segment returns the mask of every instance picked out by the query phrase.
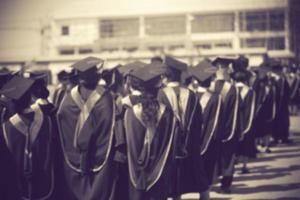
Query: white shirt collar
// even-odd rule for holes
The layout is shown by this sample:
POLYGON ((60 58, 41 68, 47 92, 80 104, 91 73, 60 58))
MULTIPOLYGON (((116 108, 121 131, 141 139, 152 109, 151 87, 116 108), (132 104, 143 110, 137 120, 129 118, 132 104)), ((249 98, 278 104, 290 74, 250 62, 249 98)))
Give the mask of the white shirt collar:
POLYGON ((178 82, 174 82, 176 81, 167 83, 167 86, 170 87, 176 87, 180 86, 180 83, 178 82))
POLYGON ((136 96, 140 96, 143 94, 141 92, 137 90, 131 89, 131 95, 136 96))
POLYGON ((207 91, 207 88, 199 86, 198 85, 197 92, 202 93, 207 91))

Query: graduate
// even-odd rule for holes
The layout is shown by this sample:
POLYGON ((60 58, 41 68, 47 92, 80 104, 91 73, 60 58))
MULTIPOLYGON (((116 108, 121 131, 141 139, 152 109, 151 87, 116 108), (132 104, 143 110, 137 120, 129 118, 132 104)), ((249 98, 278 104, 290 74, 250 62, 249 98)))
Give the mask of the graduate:
POLYGON ((275 86, 270 79, 269 75, 271 70, 269 67, 259 67, 257 71, 259 80, 259 85, 258 89, 259 93, 256 93, 257 98, 256 99, 256 114, 254 120, 255 131, 255 135, 258 139, 258 143, 261 152, 271 153, 270 145, 271 139, 271 135, 273 131, 273 127, 274 121, 276 114, 276 90, 275 86))
POLYGON ((113 159, 113 142, 114 132, 115 110, 114 99, 109 91, 98 85, 99 77, 97 67, 101 68, 103 64, 103 60, 93 57, 88 57, 77 62, 72 65, 79 77, 79 85, 74 87, 69 93, 66 93, 57 114, 57 119, 61 148, 60 166, 58 174, 59 189, 58 193, 59 199, 74 199, 81 200, 104 199, 110 200, 115 199, 115 187, 117 179, 116 164, 113 159))
POLYGON ((69 80, 68 77, 69 74, 64 70, 62 70, 57 74, 57 78, 59 82, 59 84, 55 90, 53 96, 53 105, 57 108, 59 107, 64 95, 66 91, 69 80))
POLYGON ((1 124, 0 144, 4 146, 1 152, 2 166, 5 172, 1 178, 6 183, 0 188, 3 189, 2 198, 14 200, 23 199, 46 199, 54 199, 54 190, 55 184, 54 175, 53 150, 53 122, 50 116, 43 112, 40 106, 35 104, 35 98, 33 98, 35 87, 38 83, 33 80, 23 78, 19 76, 14 76, 9 82, 2 87, 0 93, 10 99, 15 105, 16 113, 5 122, 1 124))
POLYGON ((160 76, 166 71, 162 68, 154 67, 150 64, 142 68, 133 71, 131 75, 131 87, 135 90, 141 92, 140 97, 135 105, 126 109, 124 120, 124 129, 126 137, 128 163, 130 180, 129 187, 129 200, 146 200, 155 199, 160 200, 167 199, 168 195, 168 188, 171 165, 170 158, 173 139, 175 132, 176 119, 171 110, 164 105, 158 102, 156 98, 161 82, 160 76))
MULTIPOLYGON (((210 83, 212 78, 215 74, 216 70, 207 60, 204 60, 194 67, 190 67, 188 70, 188 78, 187 80, 188 88, 195 92, 197 96, 197 102, 201 107, 202 113, 202 120, 201 135, 201 143, 199 147, 196 151, 196 155, 198 159, 204 163, 205 173, 207 177, 209 186, 213 186, 212 185, 214 181, 217 164, 218 158, 219 160, 221 139, 220 133, 222 108, 222 100, 220 95, 216 93, 209 90, 210 83)), ((209 199, 209 191, 197 191, 200 192, 200 199, 209 199)), ((194 172, 196 179, 203 179, 199 173, 198 175, 199 170, 197 166, 194 172)))
POLYGON ((291 141, 289 138, 289 107, 288 109, 290 94, 290 89, 287 81, 283 73, 282 72, 282 67, 280 63, 276 61, 272 63, 272 71, 271 75, 274 86, 275 84, 276 90, 276 115, 274 121, 274 128, 273 132, 274 144, 278 144, 279 140, 283 143, 290 143, 291 141))
POLYGON ((253 89, 247 85, 247 82, 249 74, 245 69, 238 58, 233 65, 235 70, 233 74, 233 79, 235 80, 235 84, 238 90, 240 98, 239 107, 239 115, 240 121, 239 119, 240 124, 239 129, 241 135, 240 136, 239 141, 238 152, 237 152, 241 159, 243 165, 242 168, 242 173, 249 173, 249 169, 247 167, 248 158, 252 157, 253 151, 253 142, 252 144, 254 138, 253 134, 253 129, 252 127, 254 118, 256 102, 256 95, 253 89))
MULTIPOLYGON (((12 115, 13 110, 13 106, 9 100, 9 99, 2 95, 0 97, 0 121, 1 123, 6 120, 7 120, 8 117, 12 115)), ((12 73, 6 68, 2 67, 0 69, 0 89, 13 77, 12 73)))
MULTIPOLYGON (((191 144, 192 138, 201 135, 201 113, 201 109, 197 101, 196 95, 190 90, 182 86, 180 82, 182 72, 187 71, 187 65, 171 56, 166 56, 164 63, 167 67, 166 79, 164 80, 165 87, 160 90, 158 94, 158 100, 172 110, 177 119, 177 123, 172 152, 173 172, 170 181, 170 196, 174 198, 179 198, 181 194, 189 192, 195 187, 197 187, 197 191, 205 191, 209 188, 206 180, 196 185, 191 183, 189 175, 185 173, 189 170, 185 168, 193 165, 193 148, 197 144, 191 144)), ((204 170, 202 166, 199 170, 204 170)), ((195 139, 200 142, 200 140, 195 139)))
POLYGON ((237 146, 239 129, 238 130, 239 122, 238 114, 239 110, 239 99, 238 90, 232 82, 230 75, 229 65, 233 63, 234 59, 222 58, 217 58, 211 63, 218 69, 216 73, 216 77, 214 81, 210 84, 210 90, 215 92, 221 95, 223 103, 223 113, 222 120, 223 128, 220 130, 223 130, 221 134, 222 134, 221 154, 220 159, 220 172, 222 176, 221 185, 221 192, 226 193, 231 193, 230 188, 233 180, 234 166, 235 161, 236 157, 236 150, 237 146))

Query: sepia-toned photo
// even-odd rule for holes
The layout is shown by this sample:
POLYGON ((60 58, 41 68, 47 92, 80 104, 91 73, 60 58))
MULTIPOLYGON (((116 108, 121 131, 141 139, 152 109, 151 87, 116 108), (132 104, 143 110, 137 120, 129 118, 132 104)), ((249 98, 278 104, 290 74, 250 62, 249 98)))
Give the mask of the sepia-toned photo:
POLYGON ((0 0, 0 200, 300 200, 300 0, 0 0))

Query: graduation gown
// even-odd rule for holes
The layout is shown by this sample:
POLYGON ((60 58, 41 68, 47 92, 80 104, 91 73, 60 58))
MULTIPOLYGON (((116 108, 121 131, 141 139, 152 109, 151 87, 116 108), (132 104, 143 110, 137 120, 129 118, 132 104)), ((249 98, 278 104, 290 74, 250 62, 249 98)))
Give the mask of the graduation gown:
POLYGON ((70 93, 66 93, 57 114, 57 119, 61 148, 61 157, 60 159, 61 165, 59 173, 60 183, 59 199, 76 199, 81 200, 104 199, 110 200, 115 198, 116 170, 116 165, 113 159, 112 152, 114 131, 113 130, 115 118, 115 113, 114 100, 112 96, 109 92, 105 91, 103 87, 99 86, 84 101, 79 89, 79 85, 72 89, 70 93))
POLYGON ((198 150, 200 154, 197 156, 203 156, 205 170, 208 178, 209 186, 213 183, 214 174, 216 167, 216 165, 220 155, 220 146, 221 142, 219 133, 221 132, 219 127, 221 118, 222 102, 221 96, 216 93, 207 90, 205 91, 198 91, 197 94, 198 98, 198 102, 201 107, 202 113, 201 142, 200 149, 198 150))
POLYGON ((236 85, 238 89, 241 101, 240 104, 240 113, 239 111, 240 119, 240 127, 241 137, 239 138, 240 142, 239 143, 238 154, 241 155, 249 157, 253 156, 252 141, 253 135, 253 131, 252 127, 255 111, 255 105, 256 95, 254 91, 249 87, 246 85, 242 83, 237 83, 236 85))
POLYGON ((201 126, 202 122, 201 115, 201 108, 197 101, 196 95, 189 89, 179 86, 167 86, 159 91, 158 96, 158 100, 172 110, 177 120, 176 127, 172 149, 171 162, 173 163, 172 168, 172 174, 170 178, 170 196, 177 196, 185 193, 194 191, 197 192, 206 190, 208 184, 206 180, 202 158, 198 156, 201 143, 201 126), (198 175, 195 175, 196 170, 198 175))
POLYGON ((168 195, 168 188, 171 162, 169 162, 170 158, 173 139, 175 131, 176 120, 171 110, 170 110, 160 103, 158 114, 158 120, 156 125, 153 129, 146 126, 142 118, 143 109, 141 104, 137 104, 127 110, 125 114, 124 123, 127 145, 127 152, 130 182, 130 198, 128 199, 135 200, 160 199, 166 199, 168 195))
POLYGON ((300 80, 299 76, 295 75, 297 74, 292 74, 290 75, 291 79, 291 82, 289 83, 290 89, 290 100, 291 104, 297 105, 298 103, 299 105, 299 97, 298 99, 300 84, 300 80))
POLYGON ((237 89, 232 83, 222 80, 217 80, 211 83, 210 90, 215 92, 221 95, 223 103, 223 108, 221 124, 222 128, 221 137, 222 141, 221 150, 220 166, 223 170, 228 168, 231 162, 232 162, 233 156, 236 152, 237 144, 239 136, 238 126, 239 120, 238 114, 239 110, 239 100, 240 100, 237 89))
POLYGON ((59 85, 55 91, 54 90, 53 99, 53 105, 57 108, 59 107, 62 100, 67 90, 67 87, 62 85, 59 85))
POLYGON ((267 135, 272 133, 274 121, 277 109, 276 108, 276 91, 275 86, 269 83, 270 84, 267 84, 261 85, 261 89, 257 105, 255 121, 256 126, 255 129, 255 133, 256 137, 263 137, 267 135))
POLYGON ((287 140, 289 136, 289 109, 288 109, 290 94, 290 89, 287 81, 283 75, 279 75, 279 77, 273 79, 276 90, 276 113, 273 126, 274 124, 273 136, 275 140, 279 140, 279 139, 283 140, 287 140))
POLYGON ((26 199, 38 199, 42 200, 55 199, 54 194, 55 181, 54 178, 53 147, 52 133, 53 123, 50 116, 44 114, 38 105, 34 105, 32 108, 33 112, 26 114, 15 114, 2 124, 2 128, 0 140, 2 165, 1 170, 5 172, 1 177, 2 180, 5 180, 5 184, 1 186, 2 193, 0 198, 13 200, 26 199))

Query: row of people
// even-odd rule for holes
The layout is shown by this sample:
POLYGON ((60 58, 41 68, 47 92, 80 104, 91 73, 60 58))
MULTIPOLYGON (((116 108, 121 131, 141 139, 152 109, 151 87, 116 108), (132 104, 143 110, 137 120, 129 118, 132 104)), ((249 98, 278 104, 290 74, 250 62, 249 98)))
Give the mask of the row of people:
POLYGON ((63 72, 59 74, 60 85, 54 94, 53 104, 46 100, 49 94, 43 76, 34 73, 22 74, 7 72, 5 78, 1 79, 1 115, 0 150, 1 168, 0 195, 6 199, 70 199, 87 200, 128 199, 133 200, 179 198, 183 194, 193 192, 200 193, 200 199, 209 199, 210 188, 220 176, 221 193, 230 193, 237 156, 243 161, 243 172, 247 172, 247 161, 256 155, 256 138, 264 141, 266 146, 271 133, 276 142, 288 142, 289 114, 288 105, 290 88, 279 63, 268 59, 255 71, 248 69, 248 59, 242 56, 237 59, 218 58, 213 61, 205 59, 193 68, 171 56, 163 58, 154 57, 149 64, 138 61, 124 65, 119 65, 109 70, 103 69, 103 60, 91 56, 73 64, 71 73, 63 72))

